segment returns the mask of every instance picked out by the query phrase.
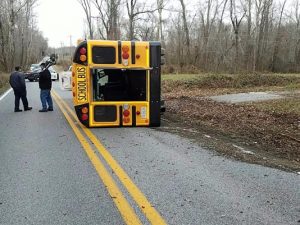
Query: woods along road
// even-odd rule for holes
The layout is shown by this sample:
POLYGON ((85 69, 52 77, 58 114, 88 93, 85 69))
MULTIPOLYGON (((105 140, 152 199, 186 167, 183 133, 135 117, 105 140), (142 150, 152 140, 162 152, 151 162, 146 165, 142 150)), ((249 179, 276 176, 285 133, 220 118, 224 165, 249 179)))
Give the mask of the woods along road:
POLYGON ((150 128, 107 128, 89 129, 81 127, 74 117, 71 92, 61 90, 58 83, 54 81, 52 93, 55 107, 53 112, 39 113, 40 105, 38 83, 27 83, 28 98, 32 111, 14 113, 14 94, 10 92, 0 100, 0 224, 114 224, 189 224, 193 225, 232 224, 300 224, 300 186, 299 175, 261 166, 244 163, 225 158, 203 148, 189 139, 185 139, 176 135, 150 128))

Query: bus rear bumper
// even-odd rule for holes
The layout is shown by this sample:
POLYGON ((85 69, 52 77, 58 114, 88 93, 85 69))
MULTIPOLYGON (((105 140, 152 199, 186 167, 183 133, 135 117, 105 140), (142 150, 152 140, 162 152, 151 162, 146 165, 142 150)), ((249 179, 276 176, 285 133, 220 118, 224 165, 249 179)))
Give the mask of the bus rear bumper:
POLYGON ((150 127, 155 127, 160 125, 160 123, 151 123, 150 116, 150 107, 148 102, 111 102, 111 104, 105 103, 94 102, 89 104, 84 104, 75 106, 75 110, 79 121, 87 127, 150 127))

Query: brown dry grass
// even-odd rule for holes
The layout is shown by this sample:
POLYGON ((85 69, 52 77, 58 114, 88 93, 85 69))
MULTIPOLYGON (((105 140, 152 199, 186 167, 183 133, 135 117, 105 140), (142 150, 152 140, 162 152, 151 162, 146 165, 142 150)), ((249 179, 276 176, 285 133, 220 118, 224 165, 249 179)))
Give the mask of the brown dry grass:
POLYGON ((9 74, 0 72, 0 94, 1 94, 8 88, 9 84, 9 74))
POLYGON ((247 146, 257 149, 263 155, 267 155, 277 159, 287 160, 293 163, 293 168, 300 168, 300 100, 299 96, 300 84, 300 77, 291 75, 242 75, 234 77, 226 75, 206 75, 195 78, 194 75, 188 76, 182 75, 181 79, 163 79, 163 97, 165 98, 167 111, 165 117, 172 122, 181 123, 200 131, 204 129, 213 132, 220 133, 229 138, 238 139, 247 146), (245 104, 228 104, 215 102, 206 98, 206 96, 230 93, 254 91, 256 90, 262 91, 271 90, 284 91, 289 90, 293 90, 293 94, 287 95, 287 99, 245 104))

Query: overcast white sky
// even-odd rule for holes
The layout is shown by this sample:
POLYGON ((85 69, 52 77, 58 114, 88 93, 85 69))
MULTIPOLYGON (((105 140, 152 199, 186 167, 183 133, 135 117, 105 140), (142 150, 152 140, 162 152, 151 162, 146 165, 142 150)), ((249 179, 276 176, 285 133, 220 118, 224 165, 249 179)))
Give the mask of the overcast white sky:
POLYGON ((39 28, 43 33, 46 38, 48 38, 48 43, 50 47, 61 47, 62 45, 66 46, 70 46, 70 34, 72 37, 72 44, 76 46, 76 41, 83 36, 84 28, 84 12, 81 7, 77 0, 39 0, 37 5, 35 9, 37 17, 37 24, 39 28))
MULTIPOLYGON (((43 33, 46 38, 48 38, 48 43, 50 47, 70 46, 70 36, 71 34, 72 45, 76 45, 77 40, 83 37, 85 26, 84 27, 85 16, 84 12, 81 6, 77 0, 38 0, 38 3, 35 9, 37 17, 37 24, 39 28, 43 33)), ((196 6, 195 5, 204 0, 186 0, 187 9, 193 9, 193 11, 196 6)), ((179 0, 171 0, 170 5, 174 7, 179 4, 179 0)), ((291 8, 291 3, 298 0, 288 0, 287 8, 291 8)), ((279 3, 285 0, 275 0, 275 2, 279 3)), ((155 0, 147 0, 148 4, 155 0)), ((169 13, 165 13, 165 16, 169 15, 169 13)))

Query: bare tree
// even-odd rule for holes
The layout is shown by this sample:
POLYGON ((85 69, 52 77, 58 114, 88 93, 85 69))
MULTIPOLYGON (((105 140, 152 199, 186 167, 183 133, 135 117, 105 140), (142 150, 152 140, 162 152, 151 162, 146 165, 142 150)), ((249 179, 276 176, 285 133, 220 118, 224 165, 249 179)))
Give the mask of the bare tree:
MULTIPOLYGON (((207 0, 203 6, 200 10, 200 23, 201 29, 200 29, 202 34, 201 37, 203 40, 202 58, 202 62, 206 70, 208 68, 209 53, 209 45, 210 37, 212 29, 215 24, 218 11, 219 8, 223 2, 222 1, 219 5, 217 1, 210 0, 207 0)), ((227 2, 227 0, 224 1, 223 9, 220 20, 220 23, 222 23, 224 12, 227 2)), ((220 32, 220 31, 221 30, 217 31, 220 32)))
POLYGON ((98 31, 101 37, 101 38, 106 39, 116 40, 120 38, 120 29, 118 28, 119 24, 119 9, 121 0, 92 0, 98 11, 99 15, 99 23, 101 23, 102 24, 98 24, 98 31), (103 27, 105 31, 105 34, 103 33, 102 28, 103 27))
POLYGON ((156 0, 158 12, 158 37, 159 39, 162 43, 164 46, 164 42, 163 27, 163 23, 162 14, 164 7, 164 2, 165 4, 166 0, 156 0))
POLYGON ((26 68, 27 64, 40 60, 41 54, 43 52, 45 53, 48 47, 47 42, 44 38, 33 25, 34 24, 33 17, 33 8, 36 3, 36 0, 4 0, 0 2, 0 50, 3 54, 3 57, 0 58, 0 70, 11 71, 16 64, 20 65, 24 68, 26 68))
MULTIPOLYGON (((281 0, 282 5, 278 8, 278 2, 273 0, 209 0, 201 1, 202 4, 197 7, 190 7, 185 0, 177 0, 178 6, 173 1, 161 0, 152 1, 140 0, 77 0, 85 12, 85 19, 87 23, 87 37, 92 38, 112 39, 116 40, 120 38, 128 39, 153 40, 159 39, 166 47, 166 57, 168 57, 168 63, 173 64, 182 71, 193 68, 208 71, 212 70, 225 71, 251 70, 256 71, 300 71, 300 0, 295 0, 294 7, 287 7, 289 1, 281 0)), ((0 70, 10 71, 15 64, 19 64, 25 67, 30 63, 38 61, 47 51, 48 46, 47 41, 35 26, 35 20, 33 8, 38 0, 0 0, 0 50, 4 57, 0 57, 0 70)))
POLYGON ((256 0, 256 19, 255 36, 256 34, 255 43, 254 54, 253 71, 256 71, 257 67, 260 71, 262 69, 264 65, 264 61, 262 59, 263 55, 266 51, 268 40, 270 21, 270 15, 271 9, 273 5, 273 0, 256 0))
POLYGON ((248 71, 252 68, 251 63, 251 54, 253 46, 252 37, 252 12, 253 0, 245 0, 245 4, 243 6, 246 13, 247 20, 247 24, 246 43, 246 48, 245 46, 246 52, 245 50, 244 64, 246 68, 248 71))
POLYGON ((86 17, 86 21, 88 26, 89 39, 93 39, 94 37, 94 29, 92 21, 91 3, 91 0, 77 0, 82 7, 84 11, 86 17))
POLYGON ((281 38, 281 34, 282 18, 284 10, 287 0, 284 0, 283 4, 280 11, 280 15, 278 25, 275 41, 274 45, 273 58, 272 56, 271 67, 270 65, 272 72, 275 72, 276 68, 276 64, 278 60, 279 49, 280 47, 281 38))
POLYGON ((32 22, 31 17, 32 19, 33 14, 32 10, 37 1, 38 0, 27 0, 26 3, 26 5, 24 11, 24 20, 21 33, 21 53, 20 64, 24 69, 28 63, 29 50, 32 42, 32 35, 30 31, 30 23, 32 22))
POLYGON ((243 19, 245 15, 245 10, 240 17, 241 18, 238 18, 238 14, 239 14, 236 4, 235 0, 230 0, 230 17, 233 28, 235 39, 234 45, 235 47, 235 57, 234 70, 236 73, 239 60, 239 38, 240 26, 243 19))
POLYGON ((136 35, 140 40, 149 41, 156 40, 157 36, 157 32, 156 28, 157 26, 157 22, 155 16, 150 14, 146 14, 145 17, 146 18, 141 19, 142 23, 137 23, 136 28, 136 35))
POLYGON ((184 0, 179 0, 181 5, 182 10, 181 12, 183 24, 183 27, 185 35, 186 52, 186 58, 189 64, 190 62, 190 37, 188 24, 187 20, 186 11, 186 6, 184 2, 184 0))
POLYGON ((157 9, 158 8, 152 9, 150 8, 152 7, 147 7, 146 3, 144 2, 142 3, 137 0, 126 0, 126 4, 127 12, 129 20, 128 23, 129 23, 129 27, 128 36, 129 40, 132 40, 136 38, 135 35, 135 27, 136 23, 140 18, 141 15, 149 13, 154 13, 157 9))
POLYGON ((294 58, 295 64, 300 63, 300 2, 297 0, 295 0, 294 6, 294 17, 295 29, 296 32, 295 37, 296 42, 294 50, 294 54, 295 60, 294 58))

